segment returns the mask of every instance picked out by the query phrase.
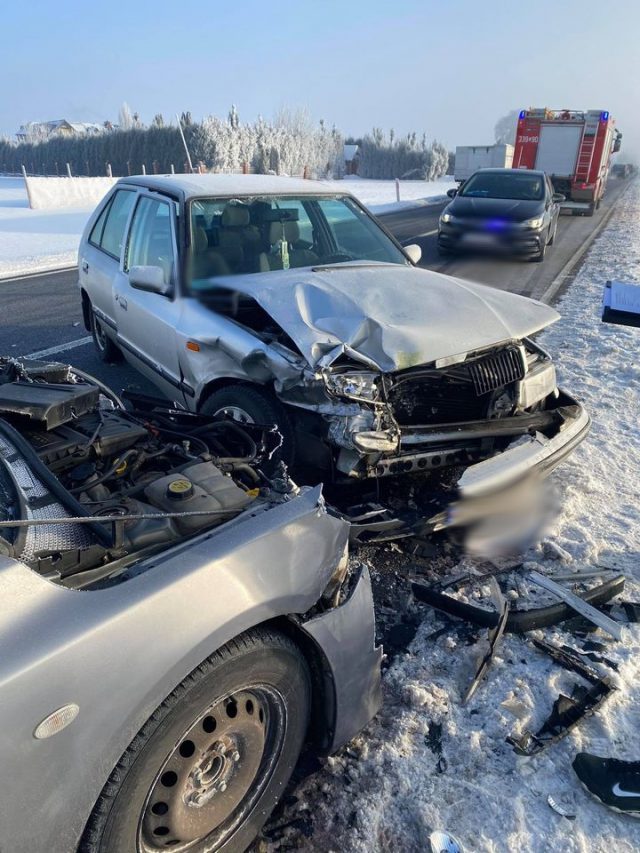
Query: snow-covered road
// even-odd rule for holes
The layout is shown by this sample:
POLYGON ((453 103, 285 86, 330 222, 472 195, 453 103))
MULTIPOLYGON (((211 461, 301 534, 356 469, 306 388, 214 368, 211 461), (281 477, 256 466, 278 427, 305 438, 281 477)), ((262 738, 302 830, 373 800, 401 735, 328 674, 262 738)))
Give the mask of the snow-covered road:
MULTIPOLYGON (((510 733, 539 729, 558 695, 582 680, 557 666, 530 645, 526 637, 505 636, 488 677, 465 708, 460 700, 473 670, 477 649, 467 644, 468 627, 450 628, 435 640, 429 637, 446 623, 426 606, 411 605, 423 620, 408 649, 397 656, 384 676, 384 708, 368 730, 294 791, 296 799, 283 816, 294 825, 267 849, 299 849, 348 853, 425 853, 432 829, 446 829, 462 841, 467 851, 544 853, 566 851, 631 853, 640 849, 640 822, 610 812, 583 792, 570 766, 574 755, 582 750, 629 760, 640 760, 640 624, 624 628, 622 644, 597 637, 607 644, 605 655, 618 663, 619 673, 614 673, 619 689, 592 718, 581 723, 566 739, 532 759, 519 758, 505 740, 510 733), (576 811, 574 822, 557 815, 546 802, 549 794, 576 811), (298 817, 307 825, 304 837, 294 828, 298 817)), ((562 320, 541 337, 542 344, 557 356, 561 382, 584 402, 593 417, 593 429, 585 444, 554 475, 565 496, 564 508, 550 539, 564 550, 534 548, 525 556, 525 566, 544 571, 570 571, 608 567, 627 575, 626 600, 640 600, 640 436, 637 424, 640 411, 640 331, 600 323, 600 305, 604 282, 611 278, 640 282, 640 181, 630 186, 608 225, 591 248, 581 269, 559 305, 562 320)), ((557 643, 577 643, 573 634, 550 628, 541 634, 557 643)), ((531 589, 521 578, 510 577, 517 595, 530 595, 531 589)))

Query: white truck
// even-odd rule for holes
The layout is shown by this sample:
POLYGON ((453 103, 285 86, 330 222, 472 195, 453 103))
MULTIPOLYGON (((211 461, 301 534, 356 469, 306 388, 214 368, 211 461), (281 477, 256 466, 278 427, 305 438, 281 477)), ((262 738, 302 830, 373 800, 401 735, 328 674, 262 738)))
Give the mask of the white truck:
POLYGON ((456 181, 463 181, 470 177, 477 170, 483 168, 511 168, 514 154, 514 146, 507 144, 495 144, 484 146, 456 146, 454 176, 456 181))

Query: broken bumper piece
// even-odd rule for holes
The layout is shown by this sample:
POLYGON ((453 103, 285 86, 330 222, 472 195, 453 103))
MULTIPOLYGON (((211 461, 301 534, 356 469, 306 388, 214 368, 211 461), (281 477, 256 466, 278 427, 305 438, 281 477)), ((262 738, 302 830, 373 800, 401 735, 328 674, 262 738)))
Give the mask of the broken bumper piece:
MULTIPOLYGON (((481 627, 495 628, 500 620, 498 612, 479 607, 445 594, 424 584, 412 582, 412 592, 417 599, 448 615, 463 619, 481 627)), ((505 629, 506 633, 522 633, 555 625, 574 617, 577 611, 564 602, 543 607, 526 610, 510 610, 505 629)), ((584 601, 595 606, 605 603, 623 591, 625 582, 624 576, 616 576, 605 583, 589 590, 579 596, 584 601)))
POLYGON ((463 498, 481 496, 493 493, 511 485, 534 472, 547 475, 558 465, 585 439, 590 427, 590 418, 586 411, 580 404, 575 403, 556 410, 561 416, 557 432, 550 437, 539 431, 525 440, 520 440, 493 458, 485 460, 467 468, 458 482, 458 489, 463 498))

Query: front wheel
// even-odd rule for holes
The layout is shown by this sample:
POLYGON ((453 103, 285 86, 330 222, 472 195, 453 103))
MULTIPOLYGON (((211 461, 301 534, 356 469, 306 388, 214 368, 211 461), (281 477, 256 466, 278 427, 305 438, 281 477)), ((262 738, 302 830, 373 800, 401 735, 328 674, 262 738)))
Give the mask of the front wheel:
POLYGON ((97 803, 82 840, 80 853, 157 853, 168 850, 193 853, 239 853, 253 841, 281 796, 300 754, 309 721, 311 695, 309 671, 303 655, 293 642, 275 631, 255 628, 223 647, 188 676, 160 706, 138 734, 114 770, 97 803))
POLYGON ((91 333, 96 351, 99 359, 107 363, 112 363, 121 360, 121 354, 119 349, 107 335, 102 321, 96 315, 90 306, 90 319, 91 333))
POLYGON ((240 423, 267 425, 272 424, 276 425, 282 437, 282 444, 273 457, 272 462, 282 461, 291 469, 295 460, 295 443, 293 427, 284 406, 268 391, 261 388, 248 385, 231 385, 213 392, 202 405, 201 413, 220 417, 227 416, 240 423))

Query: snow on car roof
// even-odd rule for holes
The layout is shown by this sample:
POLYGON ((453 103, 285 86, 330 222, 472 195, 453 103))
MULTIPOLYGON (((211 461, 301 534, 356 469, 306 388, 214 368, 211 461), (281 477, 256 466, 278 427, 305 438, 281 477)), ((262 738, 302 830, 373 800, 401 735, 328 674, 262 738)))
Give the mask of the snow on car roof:
MULTIPOLYGON (((122 178, 119 183, 133 184, 173 194, 179 193, 186 199, 205 196, 251 196, 265 194, 342 194, 333 184, 307 179, 267 175, 221 174, 170 174, 168 175, 144 175, 122 178)), ((345 189, 343 194, 351 194, 345 189)))

